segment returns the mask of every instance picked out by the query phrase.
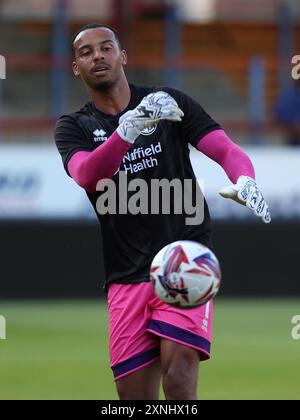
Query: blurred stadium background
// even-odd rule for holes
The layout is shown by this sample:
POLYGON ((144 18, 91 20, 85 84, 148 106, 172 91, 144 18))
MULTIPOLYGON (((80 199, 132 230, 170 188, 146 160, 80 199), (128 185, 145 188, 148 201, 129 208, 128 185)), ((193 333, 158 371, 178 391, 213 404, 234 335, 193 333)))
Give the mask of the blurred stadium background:
POLYGON ((214 354, 212 360, 200 369, 199 398, 208 399, 300 399, 300 341, 292 338, 292 318, 300 313, 299 245, 300 221, 300 108, 299 93, 292 78, 292 57, 300 53, 300 2, 285 0, 116 0, 0 0, 0 54, 6 61, 6 80, 2 68, 0 84, 0 250, 0 315, 5 316, 7 340, 0 340, 0 399, 117 399, 109 366, 106 303, 102 290, 103 272, 99 227, 85 196, 65 174, 53 140, 53 126, 58 115, 76 110, 89 100, 83 88, 70 71, 71 58, 70 35, 87 22, 104 22, 118 27, 129 56, 127 72, 130 81, 137 84, 173 86, 183 90, 198 100, 236 142, 240 143, 254 160, 259 183, 271 208, 273 223, 267 227, 254 219, 248 211, 218 197, 217 191, 228 182, 222 170, 193 150, 191 154, 196 174, 205 181, 205 193, 211 210, 216 248, 223 270, 223 287, 216 301, 214 354))

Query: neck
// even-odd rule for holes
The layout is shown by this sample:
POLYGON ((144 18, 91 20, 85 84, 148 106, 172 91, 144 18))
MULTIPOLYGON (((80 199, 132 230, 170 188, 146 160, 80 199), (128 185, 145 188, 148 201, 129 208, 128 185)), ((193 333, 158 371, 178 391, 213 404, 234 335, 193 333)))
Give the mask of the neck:
POLYGON ((98 110, 106 114, 113 115, 117 115, 121 113, 128 105, 130 101, 131 95, 130 88, 128 82, 125 77, 121 82, 112 87, 106 91, 90 90, 90 94, 93 102, 98 110))

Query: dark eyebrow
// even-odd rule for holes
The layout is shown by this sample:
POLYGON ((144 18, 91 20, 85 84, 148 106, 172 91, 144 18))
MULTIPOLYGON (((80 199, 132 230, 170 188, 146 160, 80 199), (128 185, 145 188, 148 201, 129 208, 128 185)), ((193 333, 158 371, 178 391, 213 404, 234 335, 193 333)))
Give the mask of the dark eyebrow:
POLYGON ((85 44, 87 45, 84 45, 78 48, 78 51, 82 50, 86 48, 90 48, 93 47, 89 44, 85 44))
MULTIPOLYGON (((91 48, 93 47, 89 44, 85 44, 87 45, 84 45, 78 48, 78 51, 82 50, 86 48, 91 48)), ((102 45, 107 43, 111 43, 109 42, 114 43, 115 41, 113 40, 104 40, 106 41, 102 41, 100 44, 102 45)))
POLYGON ((117 41, 110 39, 108 40, 106 40, 100 43, 102 44, 111 42, 114 43, 117 41))

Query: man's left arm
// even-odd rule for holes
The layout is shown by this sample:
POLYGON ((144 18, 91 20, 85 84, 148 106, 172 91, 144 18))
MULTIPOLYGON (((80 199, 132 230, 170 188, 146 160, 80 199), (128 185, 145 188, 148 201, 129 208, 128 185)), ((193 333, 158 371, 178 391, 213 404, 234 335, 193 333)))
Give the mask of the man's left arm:
POLYGON ((255 215, 262 218, 263 222, 267 223, 271 222, 270 212, 267 204, 255 180, 255 172, 251 161, 248 155, 226 135, 222 129, 210 132, 199 141, 197 145, 197 149, 216 162, 222 167, 233 184, 222 189, 218 192, 222 197, 231 199, 241 204, 246 206, 253 211, 255 215))
POLYGON ((170 88, 165 90, 173 96, 184 113, 184 117, 181 124, 182 134, 184 140, 191 144, 207 156, 222 166, 233 185, 224 188, 219 192, 222 197, 231 199, 250 208, 257 216, 262 218, 265 223, 269 223, 271 220, 269 209, 255 181, 255 172, 250 159, 246 153, 228 137, 221 127, 202 107, 199 103, 189 96, 179 91, 170 88))

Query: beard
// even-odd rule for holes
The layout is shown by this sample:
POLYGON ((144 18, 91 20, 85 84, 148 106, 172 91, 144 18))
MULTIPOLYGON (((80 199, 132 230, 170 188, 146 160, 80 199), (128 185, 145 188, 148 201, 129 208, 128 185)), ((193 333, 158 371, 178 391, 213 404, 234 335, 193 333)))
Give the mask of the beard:
POLYGON ((91 89, 101 92, 106 92, 110 90, 117 82, 117 81, 116 77, 115 79, 111 79, 100 81, 94 82, 96 81, 90 81, 88 84, 91 89))

